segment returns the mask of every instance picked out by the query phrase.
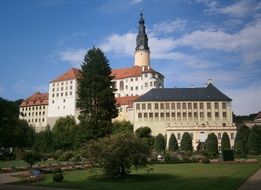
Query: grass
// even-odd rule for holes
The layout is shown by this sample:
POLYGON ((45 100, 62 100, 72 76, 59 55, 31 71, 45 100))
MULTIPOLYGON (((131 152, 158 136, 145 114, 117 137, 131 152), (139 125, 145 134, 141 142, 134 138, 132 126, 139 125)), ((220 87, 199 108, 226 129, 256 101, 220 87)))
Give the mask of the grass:
MULTIPOLYGON (((0 168, 6 168, 13 167, 28 166, 28 165, 25 161, 21 160, 11 160, 9 161, 0 161, 0 168)), ((36 163, 38 164, 53 163, 58 163, 58 161, 52 160, 46 160, 48 161, 43 161, 36 163)))
POLYGON ((145 169, 135 171, 132 176, 129 176, 125 178, 110 180, 101 178, 99 172, 92 169, 86 170, 77 170, 68 172, 64 172, 64 181, 62 182, 56 183, 52 181, 52 175, 47 175, 45 180, 33 185, 42 186, 54 187, 73 188, 99 190, 107 190, 112 189, 116 190, 120 189, 129 190, 137 189, 148 190, 156 190, 161 189, 168 190, 199 190, 203 189, 212 190, 216 190, 220 189, 225 190, 235 190, 247 179, 261 167, 260 163, 251 164, 235 163, 199 164, 201 163, 192 163, 188 164, 167 164, 155 165, 149 166, 154 169, 149 172, 145 169))

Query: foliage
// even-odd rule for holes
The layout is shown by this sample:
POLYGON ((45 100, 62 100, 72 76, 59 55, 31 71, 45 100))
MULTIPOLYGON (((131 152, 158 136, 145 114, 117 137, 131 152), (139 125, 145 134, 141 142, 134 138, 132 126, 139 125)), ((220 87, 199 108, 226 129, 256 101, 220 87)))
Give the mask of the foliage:
POLYGON ((246 153, 248 153, 248 139, 250 132, 250 128, 245 125, 241 126, 238 128, 238 129, 237 133, 241 133, 242 134, 242 138, 245 148, 246 153))
POLYGON ((75 120, 73 116, 67 116, 65 117, 61 117, 56 121, 54 126, 52 130, 53 134, 53 138, 55 151, 56 150, 60 149, 63 150, 67 150, 72 149, 72 148, 74 145, 74 139, 76 135, 76 131, 77 129, 75 120))
POLYGON ((39 161, 41 161, 41 154, 39 152, 33 151, 29 151, 25 153, 23 159, 25 161, 32 167, 33 165, 34 164, 39 161))
POLYGON ((192 144, 192 140, 191 135, 187 132, 185 132, 182 137, 181 141, 181 145, 180 147, 182 151, 187 152, 192 152, 193 150, 192 144))
POLYGON ((122 121, 117 121, 113 122, 112 131, 113 134, 120 133, 126 133, 133 132, 133 123, 132 125, 129 121, 125 121, 126 120, 122 121))
POLYGON ((60 173, 62 173, 62 171, 61 167, 55 167, 57 168, 53 168, 53 174, 60 173))
POLYGON ((145 141, 146 141, 150 148, 153 149, 154 147, 155 138, 151 135, 151 129, 148 127, 141 127, 137 129, 136 129, 135 133, 137 137, 141 138, 145 141))
POLYGON ((36 134, 34 143, 33 148, 34 150, 44 153, 50 152, 54 149, 53 144, 53 134, 49 126, 47 126, 47 128, 43 131, 40 132, 36 134))
POLYGON ((231 146, 230 148, 230 140, 228 135, 225 131, 222 136, 221 143, 221 147, 222 151, 225 150, 230 150, 231 146))
POLYGON ((165 140, 162 134, 159 134, 155 137, 154 150, 159 153, 165 152, 165 148, 166 144, 165 140))
POLYGON ((151 129, 148 127, 141 127, 137 129, 136 128, 135 134, 138 136, 136 137, 143 138, 150 138, 151 136, 151 129))
POLYGON ((178 146, 178 142, 176 138, 175 134, 171 134, 169 141, 168 150, 171 151, 178 151, 179 147, 178 146))
POLYGON ((261 126, 253 126, 250 132, 248 140, 248 148, 249 154, 252 154, 257 155, 261 153, 261 126))
POLYGON ((204 163, 210 163, 210 161, 208 157, 204 156, 201 158, 201 162, 204 163))
POLYGON ((216 158, 219 152, 218 151, 218 141, 217 137, 214 133, 210 133, 207 138, 205 144, 206 142, 206 150, 205 150, 208 157, 211 158, 216 158))
POLYGON ((55 173, 53 176, 53 181, 55 182, 59 182, 63 181, 64 178, 62 173, 55 173))
POLYGON ((246 158, 247 154, 246 148, 242 132, 239 130, 236 135, 234 147, 235 151, 235 157, 240 158, 246 158))
POLYGON ((144 141, 131 133, 120 133, 107 137, 101 138, 97 140, 92 140, 91 142, 87 143, 82 152, 82 156, 86 158, 90 161, 99 164, 103 171, 105 176, 110 177, 118 177, 123 176, 130 173, 134 169, 146 166, 148 157, 150 153, 148 147, 144 141))
POLYGON ((106 136, 112 132, 112 127, 111 120, 118 116, 118 111, 116 107, 116 102, 114 94, 115 89, 114 89, 112 81, 113 77, 111 75, 111 69, 109 65, 109 61, 104 54, 99 48, 94 47, 88 51, 84 58, 84 61, 81 66, 81 77, 79 80, 78 94, 79 98, 77 103, 77 107, 81 110, 79 118, 81 125, 87 128, 87 133, 85 138, 90 139, 95 139, 106 136))
POLYGON ((64 153, 60 154, 58 160, 61 161, 68 161, 73 158, 73 157, 75 153, 72 151, 65 151, 67 152, 62 152, 64 153))

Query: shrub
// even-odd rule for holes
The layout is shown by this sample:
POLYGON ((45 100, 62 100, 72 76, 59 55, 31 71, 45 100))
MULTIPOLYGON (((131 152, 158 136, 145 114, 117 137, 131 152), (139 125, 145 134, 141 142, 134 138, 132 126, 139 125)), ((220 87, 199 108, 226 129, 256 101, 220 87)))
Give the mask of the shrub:
POLYGON ((207 157, 205 156, 201 158, 201 163, 210 163, 210 159, 207 157))
POLYGON ((67 151, 63 153, 59 156, 59 161, 69 161, 72 157, 73 159, 74 153, 73 151, 72 151, 67 151))
POLYGON ((90 162, 99 164, 103 171, 106 177, 120 177, 130 173, 132 169, 137 169, 137 168, 146 166, 148 157, 150 153, 148 145, 141 139, 137 137, 131 133, 117 133, 119 134, 112 135, 108 137, 101 138, 95 141, 88 142, 82 151, 83 157, 87 158, 90 162))
POLYGON ((205 150, 208 157, 211 158, 216 158, 218 154, 218 141, 217 137, 214 133, 210 133, 207 138, 206 143, 206 150, 205 150))
POLYGON ((175 134, 171 134, 169 141, 169 143, 168 147, 169 151, 178 151, 178 147, 179 149, 178 144, 175 134))
POLYGON ((247 156, 246 146, 245 146, 243 138, 243 133, 242 135, 241 131, 238 131, 236 135, 234 147, 235 147, 235 157, 238 158, 246 158, 247 156))
POLYGON ((62 173, 62 169, 59 167, 55 167, 57 168, 53 168, 53 174, 60 173, 62 173))
POLYGON ((80 155, 78 154, 74 156, 71 160, 73 162, 81 162, 82 160, 80 155))
POLYGON ((25 161, 32 167, 34 163, 39 162, 37 161, 41 161, 41 154, 39 152, 33 151, 28 151, 30 152, 26 152, 23 157, 24 162, 25 161))
POLYGON ((64 179, 63 174, 59 173, 55 173, 53 176, 53 181, 58 182, 60 182, 64 179))
POLYGON ((182 137, 181 142, 181 147, 180 147, 182 151, 187 152, 192 152, 193 150, 192 144, 192 140, 191 135, 187 132, 185 132, 182 137))
POLYGON ((154 149, 155 151, 160 153, 165 151, 165 147, 166 143, 164 138, 162 134, 158 134, 155 138, 154 149))
POLYGON ((221 145, 222 151, 226 150, 230 150, 230 140, 228 135, 225 131, 222 136, 221 143, 221 145))

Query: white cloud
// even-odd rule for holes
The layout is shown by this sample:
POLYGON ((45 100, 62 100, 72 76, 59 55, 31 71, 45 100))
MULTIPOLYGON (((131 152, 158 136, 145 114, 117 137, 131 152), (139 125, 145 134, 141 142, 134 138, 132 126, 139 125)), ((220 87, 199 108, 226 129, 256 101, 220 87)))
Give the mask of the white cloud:
POLYGON ((82 48, 80 49, 69 49, 63 50, 58 52, 58 57, 63 61, 64 61, 68 62, 74 66, 78 66, 83 62, 85 53, 86 53, 86 49, 82 49, 82 48))
POLYGON ((177 31, 184 31, 187 25, 187 20, 181 19, 177 19, 173 21, 164 21, 160 23, 153 25, 153 27, 152 31, 158 34, 167 33, 171 33, 177 31))
POLYGON ((134 5, 134 4, 138 4, 144 1, 145 0, 131 0, 130 3, 134 5))
POLYGON ((121 55, 133 56, 134 51, 135 47, 136 37, 137 34, 135 33, 129 32, 127 33, 122 35, 116 34, 109 35, 101 45, 98 46, 104 51, 107 52, 111 52, 121 55))
POLYGON ((207 31, 197 30, 191 33, 186 35, 181 38, 176 40, 176 46, 187 46, 192 47, 195 49, 211 49, 224 51, 231 52, 235 52, 240 53, 245 62, 250 64, 255 62, 261 60, 261 41, 256 39, 261 39, 261 22, 257 22, 246 26, 245 28, 238 32, 234 34, 230 34, 223 31, 207 31))

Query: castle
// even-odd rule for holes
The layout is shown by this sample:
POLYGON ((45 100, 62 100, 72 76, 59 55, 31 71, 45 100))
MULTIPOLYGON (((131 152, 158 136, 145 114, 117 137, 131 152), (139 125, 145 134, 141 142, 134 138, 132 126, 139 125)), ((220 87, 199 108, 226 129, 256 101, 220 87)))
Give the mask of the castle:
MULTIPOLYGON (((236 133, 236 128, 233 124, 232 118, 231 99, 220 91, 209 81, 205 87, 197 88, 164 88, 164 77, 160 72, 156 71, 151 67, 150 58, 150 52, 143 15, 141 12, 140 16, 134 59, 134 66, 129 68, 112 69, 113 84, 116 89, 115 94, 116 102, 119 108, 119 116, 114 120, 128 120, 134 124, 134 130, 140 127, 147 126, 151 128, 153 136, 161 133, 169 138, 171 134, 175 134, 179 143, 184 132, 189 132, 193 138, 193 146, 196 147, 199 142, 204 142, 208 134, 213 132, 217 135, 219 142, 219 148, 221 148, 221 138, 223 133, 228 132, 231 142, 233 146, 236 133)), ((37 132, 45 129, 47 125, 53 126, 58 118, 70 115, 74 117, 77 122, 80 111, 76 106, 77 98, 78 80, 80 76, 79 69, 73 68, 56 78, 49 83, 49 93, 36 93, 23 101, 20 106, 20 118, 25 120, 34 127, 37 132)))

